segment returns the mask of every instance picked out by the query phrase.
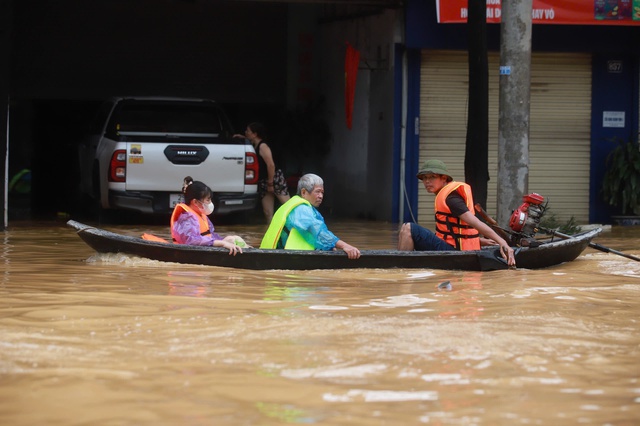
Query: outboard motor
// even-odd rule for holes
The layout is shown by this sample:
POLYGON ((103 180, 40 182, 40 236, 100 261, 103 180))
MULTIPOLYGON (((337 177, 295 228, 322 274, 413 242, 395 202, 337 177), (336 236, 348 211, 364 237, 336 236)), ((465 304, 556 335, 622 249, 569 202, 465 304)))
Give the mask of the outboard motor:
POLYGON ((533 247, 539 245, 534 238, 539 229, 541 219, 547 209, 544 197, 536 193, 531 193, 523 197, 523 204, 513 211, 509 224, 512 231, 512 243, 520 246, 529 247, 533 247))

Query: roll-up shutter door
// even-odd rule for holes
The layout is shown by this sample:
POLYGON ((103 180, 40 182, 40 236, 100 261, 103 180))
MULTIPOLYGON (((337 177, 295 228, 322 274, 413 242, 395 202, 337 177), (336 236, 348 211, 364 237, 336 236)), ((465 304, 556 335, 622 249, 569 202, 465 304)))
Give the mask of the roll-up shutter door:
MULTIPOLYGON (((564 222, 573 216, 580 223, 588 223, 590 162, 591 84, 591 56, 586 54, 532 53, 529 146, 530 153, 529 192, 537 192, 549 200, 547 216, 554 215, 557 220, 564 222)), ((431 157, 444 160, 455 180, 464 180, 464 158, 468 105, 468 69, 466 52, 425 50, 422 54, 420 100, 420 164, 431 157)), ((497 203, 497 184, 508 185, 508 182, 497 182, 497 173, 499 78, 499 55, 492 52, 489 57, 489 176, 487 210, 495 218, 497 203)), ((418 198, 418 222, 433 229, 433 197, 420 184, 418 198)))

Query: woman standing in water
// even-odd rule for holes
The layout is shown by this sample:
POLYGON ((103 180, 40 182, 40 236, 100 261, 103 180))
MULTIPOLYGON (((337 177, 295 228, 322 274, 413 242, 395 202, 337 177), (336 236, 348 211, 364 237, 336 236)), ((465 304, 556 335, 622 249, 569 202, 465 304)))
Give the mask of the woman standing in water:
POLYGON ((265 141, 266 133, 266 129, 264 125, 257 122, 253 122, 248 125, 245 131, 244 135, 237 134, 233 137, 243 137, 249 140, 258 155, 259 167, 259 174, 258 189, 262 202, 263 211, 268 224, 271 222, 274 212, 275 197, 283 204, 290 199, 287 187, 287 184, 281 169, 277 168, 270 148, 265 141))

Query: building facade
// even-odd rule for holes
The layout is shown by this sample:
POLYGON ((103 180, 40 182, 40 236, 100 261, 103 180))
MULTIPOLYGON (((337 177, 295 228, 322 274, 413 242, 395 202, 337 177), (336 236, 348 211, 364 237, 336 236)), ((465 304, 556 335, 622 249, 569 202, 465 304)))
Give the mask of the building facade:
MULTIPOLYGON (((609 139, 616 137, 627 139, 638 135, 639 100, 640 20, 628 25, 610 25, 538 24, 533 23, 531 70, 529 192, 537 192, 549 199, 549 211, 562 222, 573 216, 580 223, 610 223, 610 215, 616 212, 602 202, 600 195, 600 183, 606 170, 605 157, 614 146, 609 139)), ((432 200, 415 178, 416 169, 427 158, 440 158, 448 164, 455 178, 464 180, 464 149, 467 119, 468 78, 466 24, 438 23, 437 1, 411 0, 406 5, 406 28, 405 45, 406 81, 396 78, 396 96, 400 96, 403 86, 411 88, 405 91, 403 100, 406 104, 406 132, 396 131, 395 160, 399 165, 396 172, 394 217, 401 221, 415 220, 429 224, 433 220, 432 200)), ((489 167, 490 175, 487 211, 495 215, 497 186, 510 184, 497 181, 497 164, 500 24, 487 25, 489 60, 489 167)))
MULTIPOLYGON (((90 7, 71 0, 52 3, 33 0, 3 1, 3 69, 4 126, 9 154, 8 177, 25 168, 33 169, 32 197, 55 213, 73 204, 75 180, 69 158, 74 158, 76 139, 98 100, 115 95, 159 95, 209 97, 225 104, 240 130, 248 121, 267 120, 271 128, 290 125, 282 111, 302 109, 322 98, 317 112, 330 135, 327 146, 317 147, 316 128, 303 125, 291 136, 286 149, 298 153, 285 164, 287 174, 313 172, 324 176, 327 192, 322 211, 328 216, 398 222, 412 220, 428 225, 432 220, 431 199, 414 176, 423 159, 437 157, 446 161, 457 179, 463 179, 468 87, 466 24, 438 22, 437 0, 374 0, 370 2, 306 1, 222 1, 166 2, 160 6, 152 0, 92 2, 90 7), (345 120, 345 53, 347 43, 360 53, 353 97, 352 127, 345 120), (59 174, 63 163, 61 178, 54 182, 49 176, 59 174)), ((550 209, 561 221, 573 216, 580 222, 608 223, 614 211, 598 196, 612 137, 630 138, 637 134, 639 121, 640 25, 533 24, 532 59, 529 190, 547 197, 550 209)), ((497 182, 497 150, 500 24, 490 23, 487 29, 489 57, 489 195, 486 210, 495 215, 497 187, 509 182, 497 182)), ((495 18, 496 1, 487 2, 495 18)))

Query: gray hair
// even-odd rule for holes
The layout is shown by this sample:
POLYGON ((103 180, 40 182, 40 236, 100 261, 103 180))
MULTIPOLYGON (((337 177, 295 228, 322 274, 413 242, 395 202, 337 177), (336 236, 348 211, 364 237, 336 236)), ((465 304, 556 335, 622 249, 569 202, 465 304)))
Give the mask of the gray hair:
POLYGON ((309 173, 304 175, 299 179, 297 189, 297 195, 301 195, 301 192, 304 187, 308 192, 312 192, 315 186, 323 186, 323 180, 317 175, 309 173))

